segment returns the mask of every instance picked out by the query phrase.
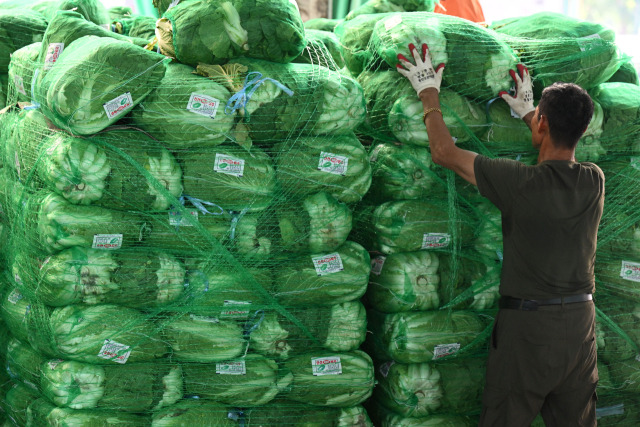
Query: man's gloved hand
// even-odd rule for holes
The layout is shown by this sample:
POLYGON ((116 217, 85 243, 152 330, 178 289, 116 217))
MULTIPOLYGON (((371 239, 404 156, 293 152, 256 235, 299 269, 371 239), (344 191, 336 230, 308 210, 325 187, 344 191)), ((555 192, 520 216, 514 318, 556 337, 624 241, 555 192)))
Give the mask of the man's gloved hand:
POLYGON ((523 64, 518 64, 517 67, 518 73, 511 69, 509 72, 516 85, 516 96, 510 96, 507 92, 503 91, 499 93, 499 96, 507 102, 511 108, 520 118, 524 118, 527 114, 535 110, 533 102, 533 87, 531 78, 527 68, 523 64))
POLYGON ((441 64, 434 70, 428 50, 427 44, 422 44, 422 57, 413 44, 409 44, 409 49, 413 56, 415 65, 405 58, 402 54, 398 54, 398 59, 400 62, 396 66, 399 72, 409 79, 413 87, 419 96, 422 91, 428 88, 434 88, 439 92, 442 79, 443 70, 445 65, 441 64))

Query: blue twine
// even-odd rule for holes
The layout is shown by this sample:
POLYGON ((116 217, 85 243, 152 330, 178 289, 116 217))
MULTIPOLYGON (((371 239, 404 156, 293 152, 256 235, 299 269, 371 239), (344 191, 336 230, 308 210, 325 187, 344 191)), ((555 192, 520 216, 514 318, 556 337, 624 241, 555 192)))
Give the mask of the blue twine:
POLYGON ((245 337, 249 337, 251 333, 257 329, 265 318, 265 314, 264 310, 259 310, 254 313, 252 317, 245 322, 244 329, 243 333, 245 337))
MULTIPOLYGON (((203 272, 199 270, 195 270, 193 273, 193 274, 199 276, 197 277, 202 277, 203 280, 205 285, 204 290, 204 292, 208 292, 209 288, 209 283, 208 278, 203 272)), ((190 284, 188 283, 184 286, 189 286, 190 284)))
POLYGON ((184 206, 186 199, 203 214, 218 215, 224 215, 224 209, 218 205, 214 203, 203 200, 193 197, 186 195, 181 195, 180 199, 181 204, 184 206), (217 213, 212 213, 205 208, 205 204, 207 206, 213 206, 221 210, 217 213))
POLYGON ((263 77, 262 73, 253 71, 246 75, 244 84, 242 89, 233 95, 228 101, 225 108, 225 114, 229 115, 234 114, 238 109, 243 109, 246 116, 248 116, 246 106, 257 89, 263 84, 268 81, 271 82, 284 91, 288 96, 293 96, 294 92, 275 79, 267 77, 263 77))
POLYGON ((36 80, 39 73, 39 68, 36 68, 32 77, 31 86, 31 104, 33 105, 25 107, 24 110, 31 110, 40 108, 41 105, 35 99, 35 91, 34 89, 36 80))
POLYGON ((240 213, 233 213, 233 217, 231 222, 230 239, 234 241, 236 229, 237 224, 242 217, 247 213, 248 209, 246 206, 240 213))
POLYGON ((232 420, 237 421, 239 426, 244 427, 246 424, 245 415, 244 411, 238 409, 238 410, 229 411, 228 415, 228 419, 232 420))

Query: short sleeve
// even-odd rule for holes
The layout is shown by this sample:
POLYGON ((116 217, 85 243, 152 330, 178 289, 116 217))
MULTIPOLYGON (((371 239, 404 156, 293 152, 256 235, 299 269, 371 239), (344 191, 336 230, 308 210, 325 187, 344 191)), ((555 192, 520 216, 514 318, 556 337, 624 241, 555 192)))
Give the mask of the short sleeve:
POLYGON ((507 159, 492 159, 482 155, 478 155, 475 159, 474 164, 474 170, 476 181, 480 194, 488 199, 504 213, 509 212, 513 202, 517 195, 524 169, 524 165, 518 161, 507 159))

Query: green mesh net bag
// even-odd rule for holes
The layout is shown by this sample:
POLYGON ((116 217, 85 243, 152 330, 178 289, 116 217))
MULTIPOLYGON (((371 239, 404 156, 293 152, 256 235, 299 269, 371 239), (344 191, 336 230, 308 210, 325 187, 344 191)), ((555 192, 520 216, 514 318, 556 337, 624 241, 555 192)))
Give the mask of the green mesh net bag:
POLYGON ((217 64, 227 62, 228 59, 241 55, 278 62, 289 62, 301 53, 305 45, 305 38, 303 25, 296 3, 285 0, 237 0, 232 2, 216 0, 198 0, 182 2, 166 11, 157 24, 157 32, 160 50, 164 54, 176 57, 180 62, 194 66, 201 64, 217 64))
POLYGON ((112 31, 123 35, 149 40, 153 39, 155 36, 156 18, 150 16, 126 15, 116 20, 112 20, 111 25, 112 31))
POLYGON ((394 12, 413 12, 418 11, 433 12, 437 1, 431 0, 370 0, 349 12, 345 18, 345 20, 351 20, 360 15, 381 13, 394 12))
POLYGON ((17 50, 33 43, 41 41, 46 28, 47 28, 47 22, 43 16, 36 12, 28 10, 0 10, 0 73, 6 74, 8 69, 12 53, 17 50))

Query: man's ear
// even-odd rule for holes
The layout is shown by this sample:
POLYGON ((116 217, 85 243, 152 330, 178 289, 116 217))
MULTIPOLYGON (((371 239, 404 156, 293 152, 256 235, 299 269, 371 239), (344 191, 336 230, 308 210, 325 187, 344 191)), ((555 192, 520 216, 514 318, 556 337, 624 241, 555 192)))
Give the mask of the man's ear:
POLYGON ((537 131, 540 133, 548 133, 549 129, 549 124, 546 116, 544 115, 540 115, 540 117, 538 121, 537 122, 537 127, 538 127, 537 131))

